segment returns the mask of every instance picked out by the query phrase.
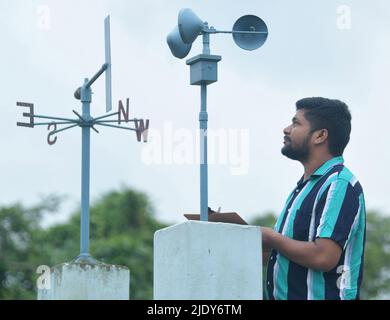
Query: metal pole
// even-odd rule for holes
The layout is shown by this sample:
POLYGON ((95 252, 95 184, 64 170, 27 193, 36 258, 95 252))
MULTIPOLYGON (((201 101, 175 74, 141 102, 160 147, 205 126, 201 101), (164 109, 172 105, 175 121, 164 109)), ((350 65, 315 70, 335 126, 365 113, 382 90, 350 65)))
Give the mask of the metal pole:
MULTIPOLYGON (((81 169, 82 173, 81 190, 81 223, 80 246, 80 254, 79 258, 89 258, 89 202, 90 196, 89 192, 90 188, 90 126, 82 126, 82 158, 81 169)), ((88 85, 88 79, 86 79, 84 85, 81 90, 82 114, 83 119, 87 121, 91 119, 90 113, 91 93, 91 89, 88 85)))
MULTIPOLYGON (((199 115, 200 129, 200 195, 200 221, 208 221, 208 168, 207 145, 207 124, 208 120, 207 105, 207 85, 204 81, 201 85, 201 110, 199 115)), ((210 38, 208 33, 203 33, 203 54, 209 55, 210 51, 209 42, 210 38)), ((205 28, 209 28, 207 22, 205 22, 205 28)))
POLYGON ((110 65, 106 63, 102 65, 102 66, 99 70, 85 85, 88 89, 108 68, 109 66, 110 65))
MULTIPOLYGON (((202 39, 203 43, 203 54, 208 55, 210 54, 210 36, 208 32, 204 32, 203 35, 202 39)), ((207 22, 204 22, 204 29, 209 30, 211 30, 210 29, 207 22)))
POLYGON ((201 110, 199 115, 200 129, 200 192, 200 221, 208 221, 208 166, 207 159, 208 161, 207 152, 207 123, 208 119, 207 108, 207 85, 202 83, 201 88, 201 110))

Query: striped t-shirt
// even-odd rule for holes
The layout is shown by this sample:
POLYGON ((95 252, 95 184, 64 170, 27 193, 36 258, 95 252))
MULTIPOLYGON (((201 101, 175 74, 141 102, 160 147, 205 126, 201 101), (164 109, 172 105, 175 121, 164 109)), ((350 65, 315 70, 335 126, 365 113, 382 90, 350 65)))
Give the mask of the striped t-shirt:
POLYGON ((343 164, 343 157, 339 156, 331 159, 318 168, 304 183, 303 176, 288 198, 274 229, 281 234, 292 239, 303 241, 313 241, 317 238, 328 238, 334 240, 342 249, 342 255, 336 267, 328 272, 318 271, 301 266, 289 260, 275 250, 272 250, 268 264, 267 279, 267 291, 270 299, 358 299, 362 278, 365 242, 366 220, 365 202, 362 187, 355 177, 343 164))

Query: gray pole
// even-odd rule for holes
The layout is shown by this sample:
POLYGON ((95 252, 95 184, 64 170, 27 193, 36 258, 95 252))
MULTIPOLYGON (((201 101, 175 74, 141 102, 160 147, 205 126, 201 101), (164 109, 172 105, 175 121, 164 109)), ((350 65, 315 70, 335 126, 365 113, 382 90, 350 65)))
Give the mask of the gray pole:
MULTIPOLYGON (((207 124, 208 120, 207 105, 207 83, 203 81, 201 85, 201 110, 199 115, 200 129, 200 221, 208 221, 208 174, 207 135, 207 124)), ((209 44, 210 38, 208 33, 203 33, 203 54, 208 55, 210 54, 210 49, 209 44)), ((207 22, 205 22, 205 28, 209 27, 208 26, 207 22)))
POLYGON ((201 86, 201 110, 199 115, 200 129, 200 213, 201 211, 200 220, 203 221, 208 221, 208 167, 207 144, 207 124, 208 120, 207 105, 207 86, 204 82, 201 86))
MULTIPOLYGON (((90 126, 85 124, 82 128, 82 143, 81 180, 81 223, 80 246, 80 254, 78 259, 85 260, 89 260, 90 256, 89 251, 89 206, 90 196, 89 192, 90 182, 90 126)), ((89 121, 91 118, 90 113, 91 93, 91 89, 88 83, 88 79, 86 79, 81 91, 82 113, 82 117, 85 121, 89 121)))

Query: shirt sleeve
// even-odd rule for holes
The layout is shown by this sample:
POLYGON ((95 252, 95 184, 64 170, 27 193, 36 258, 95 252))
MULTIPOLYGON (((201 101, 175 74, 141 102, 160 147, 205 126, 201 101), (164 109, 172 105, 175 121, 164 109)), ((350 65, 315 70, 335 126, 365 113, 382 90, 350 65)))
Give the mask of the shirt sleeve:
POLYGON ((332 182, 327 191, 322 196, 323 203, 320 221, 316 233, 316 238, 328 238, 338 243, 343 250, 352 232, 352 231, 355 220, 357 218, 359 210, 359 199, 350 183, 345 179, 339 178, 332 182))

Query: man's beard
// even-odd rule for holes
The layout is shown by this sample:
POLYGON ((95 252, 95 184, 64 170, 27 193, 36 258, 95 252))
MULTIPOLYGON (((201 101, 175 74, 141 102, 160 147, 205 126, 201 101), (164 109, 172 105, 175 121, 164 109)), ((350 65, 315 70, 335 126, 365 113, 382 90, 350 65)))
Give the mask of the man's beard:
POLYGON ((309 141, 311 137, 311 134, 308 134, 304 139, 300 145, 296 146, 293 147, 292 144, 291 140, 287 137, 284 139, 288 139, 286 143, 282 149, 281 148, 281 153, 287 157, 293 160, 296 160, 301 162, 305 162, 308 160, 309 156, 309 141))

